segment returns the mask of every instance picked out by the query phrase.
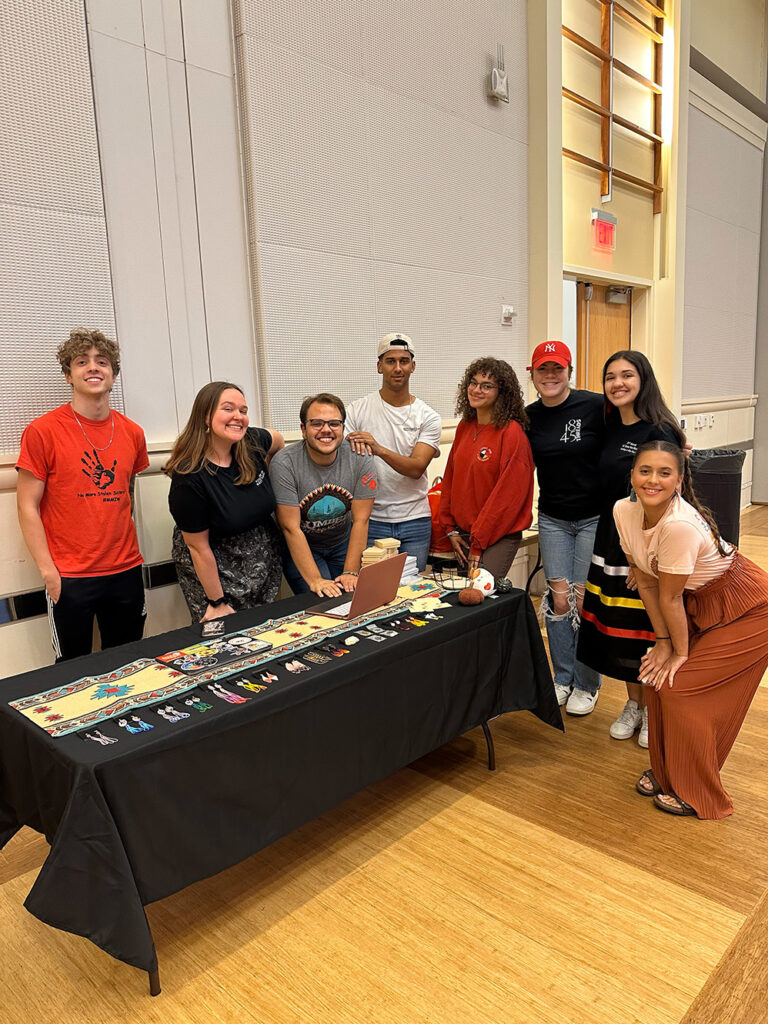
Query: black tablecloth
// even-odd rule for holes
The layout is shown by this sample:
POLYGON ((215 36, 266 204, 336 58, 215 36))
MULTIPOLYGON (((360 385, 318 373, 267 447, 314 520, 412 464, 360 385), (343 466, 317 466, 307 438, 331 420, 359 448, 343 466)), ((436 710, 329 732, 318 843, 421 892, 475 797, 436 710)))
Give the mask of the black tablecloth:
MULTIPOLYGON (((45 923, 87 937, 113 956, 149 972, 158 966, 144 906, 244 859, 368 785, 503 711, 529 710, 546 723, 563 728, 538 624, 528 597, 518 590, 465 609, 451 596, 443 619, 375 644, 361 640, 348 654, 296 677, 278 669, 278 680, 244 704, 230 705, 208 696, 213 709, 172 725, 144 708, 139 714, 156 728, 131 737, 108 721, 99 727, 121 741, 102 748, 76 734, 54 738, 7 705, 12 700, 110 670, 140 657, 153 657, 200 641, 199 625, 0 681, 0 848, 25 824, 45 835, 52 848, 24 905, 45 923)), ((226 619, 229 632, 297 611, 312 603, 306 596, 243 612, 226 619)))

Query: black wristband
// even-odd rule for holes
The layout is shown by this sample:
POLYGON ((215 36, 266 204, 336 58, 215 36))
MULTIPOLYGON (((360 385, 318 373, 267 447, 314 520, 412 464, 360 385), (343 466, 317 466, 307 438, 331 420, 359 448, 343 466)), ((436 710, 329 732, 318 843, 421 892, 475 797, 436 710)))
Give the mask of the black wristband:
POLYGON ((207 598, 209 606, 216 608, 222 605, 222 604, 229 603, 229 599, 225 592, 218 598, 213 600, 207 598))

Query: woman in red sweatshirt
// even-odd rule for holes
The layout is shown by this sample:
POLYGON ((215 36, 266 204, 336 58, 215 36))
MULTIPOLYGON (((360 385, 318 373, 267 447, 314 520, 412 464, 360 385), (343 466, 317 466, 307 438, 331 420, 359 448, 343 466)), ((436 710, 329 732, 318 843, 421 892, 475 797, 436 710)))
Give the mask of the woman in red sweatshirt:
POLYGON ((465 372, 458 389, 456 411, 460 418, 442 482, 439 521, 450 540, 459 563, 471 570, 478 566, 485 568, 496 578, 506 576, 519 546, 523 530, 531 525, 534 469, 530 446, 525 431, 528 422, 521 388, 514 370, 507 362, 490 357, 483 357, 472 362, 465 372))

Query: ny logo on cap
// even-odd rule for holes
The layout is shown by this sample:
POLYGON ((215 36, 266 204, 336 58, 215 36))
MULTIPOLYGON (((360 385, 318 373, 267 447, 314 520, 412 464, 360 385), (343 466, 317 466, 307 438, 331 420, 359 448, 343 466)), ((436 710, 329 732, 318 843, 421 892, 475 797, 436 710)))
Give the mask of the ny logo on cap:
POLYGON ((554 343, 547 343, 544 348, 545 352, 553 352, 557 349, 554 343))

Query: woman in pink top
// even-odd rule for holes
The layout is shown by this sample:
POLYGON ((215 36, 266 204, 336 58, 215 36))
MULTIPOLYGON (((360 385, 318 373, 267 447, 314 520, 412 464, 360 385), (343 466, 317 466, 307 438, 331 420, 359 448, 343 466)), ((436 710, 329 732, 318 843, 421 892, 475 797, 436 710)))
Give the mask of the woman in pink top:
POLYGON ((657 807, 672 814, 720 819, 732 813, 733 805, 720 780, 720 770, 734 742, 768 662, 768 575, 722 540, 711 514, 700 506, 693 491, 687 460, 679 448, 663 440, 641 445, 634 459, 631 481, 635 496, 616 502, 613 515, 641 597, 653 625, 657 640, 641 660, 639 680, 647 685, 651 770, 644 772, 635 786, 641 795, 652 796, 657 807))

